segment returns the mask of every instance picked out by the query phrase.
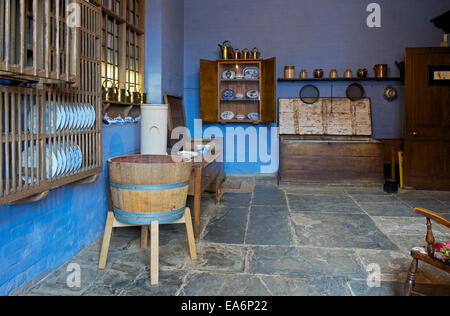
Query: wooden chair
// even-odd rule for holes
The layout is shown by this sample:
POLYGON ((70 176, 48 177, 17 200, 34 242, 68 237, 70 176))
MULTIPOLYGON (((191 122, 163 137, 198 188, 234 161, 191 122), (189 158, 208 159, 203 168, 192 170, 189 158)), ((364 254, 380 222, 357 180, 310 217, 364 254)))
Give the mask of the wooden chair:
POLYGON ((415 213, 426 217, 427 225, 427 234, 426 238, 427 246, 414 248, 411 251, 411 255, 413 259, 407 279, 405 283, 404 292, 405 296, 418 295, 422 296, 422 294, 415 292, 415 283, 419 260, 425 262, 449 273, 450 273, 450 261, 438 256, 435 248, 436 242, 432 230, 432 226, 431 222, 432 220, 450 229, 450 221, 435 212, 420 208, 414 208, 415 213))

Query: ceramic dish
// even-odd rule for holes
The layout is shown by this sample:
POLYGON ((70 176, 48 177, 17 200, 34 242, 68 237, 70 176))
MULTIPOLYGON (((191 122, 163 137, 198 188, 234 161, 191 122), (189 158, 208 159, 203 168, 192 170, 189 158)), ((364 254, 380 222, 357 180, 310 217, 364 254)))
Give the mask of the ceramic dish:
POLYGON ((247 115, 248 119, 253 120, 259 120, 259 114, 257 113, 250 113, 247 115))
MULTIPOLYGON (((51 151, 50 150, 48 145, 47 144, 46 150, 47 154, 46 161, 46 175, 47 179, 56 175, 58 168, 58 162, 57 155, 51 151), (50 169, 50 163, 51 165, 51 172, 50 169)), ((31 155, 32 149, 30 146, 28 149, 28 157, 26 160, 26 153, 24 150, 22 153, 22 167, 35 168, 37 168, 37 149, 34 145, 33 164, 32 161, 31 155)))
POLYGON ((243 120, 247 117, 244 115, 240 114, 236 116, 236 119, 239 120, 243 120))
POLYGON ((199 154, 198 152, 186 151, 181 151, 176 155, 183 157, 181 158, 191 159, 196 157, 200 155, 199 154))
POLYGON ((257 67, 247 67, 243 69, 243 74, 245 79, 259 79, 259 68, 257 67))
MULTIPOLYGON (((45 109, 45 117, 44 119, 46 123, 46 127, 45 128, 46 134, 55 132, 59 129, 64 118, 65 121, 65 114, 62 113, 60 107, 57 105, 54 112, 53 105, 52 101, 49 108, 47 101, 45 109), (56 123, 54 119, 55 111, 56 113, 56 123), (50 114, 49 112, 50 109, 50 114), (55 129, 56 126, 56 131, 55 129)), ((28 130, 36 135, 37 131, 37 117, 38 111, 36 105, 34 105, 31 110, 28 114, 28 130), (30 118, 33 117, 33 132, 31 128, 32 123, 30 118)))
POLYGON ((245 78, 243 74, 236 74, 235 78, 238 79, 244 79, 245 78))
POLYGON ((230 89, 227 89, 222 91, 222 99, 233 99, 235 95, 234 91, 230 89))
POLYGON ((255 100, 259 98, 259 92, 256 90, 251 90, 247 91, 246 95, 247 99, 255 100))
POLYGON ((231 79, 229 80, 235 79, 236 75, 236 72, 232 70, 227 70, 222 73, 222 79, 231 79))
POLYGON ((230 111, 226 111, 221 114, 221 118, 224 120, 232 120, 234 117, 234 113, 230 111))
POLYGON ((235 96, 236 99, 243 99, 244 98, 244 94, 240 93, 237 93, 235 96))

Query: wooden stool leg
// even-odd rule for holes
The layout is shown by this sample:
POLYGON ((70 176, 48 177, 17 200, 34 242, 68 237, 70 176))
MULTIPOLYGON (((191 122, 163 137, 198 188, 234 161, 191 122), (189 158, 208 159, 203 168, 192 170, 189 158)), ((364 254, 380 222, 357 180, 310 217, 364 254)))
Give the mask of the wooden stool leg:
POLYGON ((197 260, 197 256, 195 240, 193 230, 191 214, 190 209, 187 207, 185 210, 185 215, 184 213, 187 236, 189 250, 191 259, 193 260, 197 260))
POLYGON ((410 296, 413 294, 415 287, 416 275, 418 267, 418 259, 413 259, 412 263, 411 264, 407 279, 405 283, 404 290, 404 295, 406 296, 410 296))
POLYGON ((114 213, 112 212, 108 212, 107 219, 104 232, 103 241, 100 254, 99 265, 99 269, 105 269, 106 265, 109 248, 113 225, 114 223, 114 213))
POLYGON ((141 226, 141 247, 142 249, 146 249, 148 246, 148 234, 149 226, 141 226))
POLYGON ((159 282, 159 222, 157 221, 152 221, 151 226, 151 252, 150 263, 151 267, 150 271, 151 283, 153 285, 157 285, 159 282))
POLYGON ((219 204, 221 200, 222 194, 221 188, 222 186, 222 182, 223 176, 222 178, 222 173, 219 173, 219 174, 216 179, 215 183, 216 197, 216 203, 219 204))

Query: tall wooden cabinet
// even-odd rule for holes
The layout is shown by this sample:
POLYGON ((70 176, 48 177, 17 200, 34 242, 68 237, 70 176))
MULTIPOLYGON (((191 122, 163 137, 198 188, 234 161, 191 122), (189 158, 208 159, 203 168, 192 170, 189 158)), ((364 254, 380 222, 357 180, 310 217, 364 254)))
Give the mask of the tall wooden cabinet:
POLYGON ((406 66, 405 89, 406 94, 405 111, 405 147, 404 176, 405 186, 417 189, 437 189, 450 190, 450 48, 437 48, 407 48, 406 53, 406 66))
POLYGON ((205 122, 236 123, 268 123, 276 121, 276 58, 271 58, 266 60, 219 60, 215 61, 205 60, 200 60, 201 119, 205 122))

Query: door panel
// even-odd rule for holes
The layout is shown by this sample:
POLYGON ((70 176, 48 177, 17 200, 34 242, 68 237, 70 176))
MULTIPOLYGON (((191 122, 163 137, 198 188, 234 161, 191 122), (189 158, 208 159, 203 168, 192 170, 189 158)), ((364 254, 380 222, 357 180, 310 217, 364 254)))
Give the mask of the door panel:
POLYGON ((205 122, 216 122, 218 118, 217 113, 217 103, 218 87, 217 64, 215 61, 205 60, 200 60, 200 105, 201 119, 205 122))
POLYGON ((437 86, 429 84, 429 66, 441 66, 450 65, 450 48, 415 48, 406 50, 406 76, 405 89, 406 93, 405 116, 405 186, 419 189, 450 189, 449 155, 450 151, 450 109, 450 86, 441 85, 437 86))
POLYGON ((262 122, 276 122, 276 58, 269 58, 271 59, 264 60, 262 64, 262 85, 263 91, 262 98, 263 96, 261 114, 262 118, 262 122))

